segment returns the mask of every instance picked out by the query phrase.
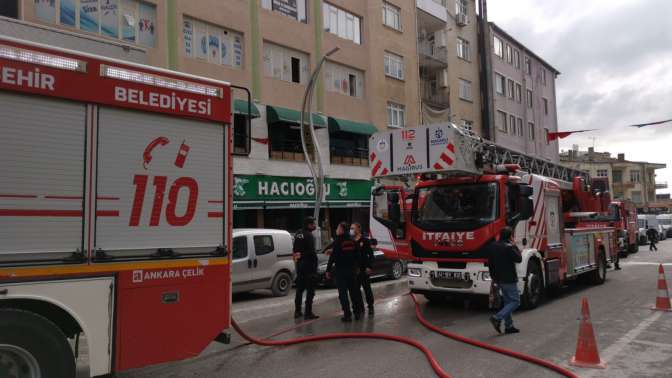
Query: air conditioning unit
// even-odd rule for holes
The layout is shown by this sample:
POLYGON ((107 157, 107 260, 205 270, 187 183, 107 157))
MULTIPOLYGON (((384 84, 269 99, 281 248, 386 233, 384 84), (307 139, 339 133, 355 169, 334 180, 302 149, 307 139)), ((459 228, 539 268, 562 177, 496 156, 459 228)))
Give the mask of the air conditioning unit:
POLYGON ((442 30, 435 32, 434 35, 435 45, 438 47, 446 47, 447 42, 446 39, 446 33, 442 30))
POLYGON ((438 78, 438 82, 440 87, 443 88, 447 88, 449 85, 448 72, 446 69, 442 69, 444 70, 439 71, 438 78))
POLYGON ((456 14, 456 21, 457 25, 461 26, 465 26, 469 24, 469 20, 467 14, 463 13, 460 13, 456 14))

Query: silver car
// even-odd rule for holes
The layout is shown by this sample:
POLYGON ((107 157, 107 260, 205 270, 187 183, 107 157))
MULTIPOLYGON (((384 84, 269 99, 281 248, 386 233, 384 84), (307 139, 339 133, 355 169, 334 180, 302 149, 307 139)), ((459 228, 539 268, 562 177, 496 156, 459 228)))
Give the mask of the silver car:
POLYGON ((295 275, 295 265, 292 258, 292 237, 287 231, 271 229, 233 229, 232 259, 232 287, 233 293, 247 292, 258 289, 270 289, 274 296, 286 296, 290 291, 295 275))

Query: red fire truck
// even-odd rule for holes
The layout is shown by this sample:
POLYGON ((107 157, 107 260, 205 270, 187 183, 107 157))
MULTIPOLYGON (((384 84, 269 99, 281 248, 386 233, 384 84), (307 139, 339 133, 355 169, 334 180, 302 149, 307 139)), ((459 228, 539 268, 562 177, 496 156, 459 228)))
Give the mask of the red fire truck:
POLYGON ((231 86, 227 83, 7 38, 0 36, 0 141, 0 269, 0 377, 74 377, 81 335, 85 335, 90 376, 95 376, 195 356, 214 340, 227 341, 230 322, 231 291, 228 254, 230 243, 232 210, 231 109, 231 86))
POLYGON ((490 280, 484 246, 498 237, 500 230, 507 225, 514 228, 517 244, 521 247, 523 260, 517 267, 523 304, 530 309, 538 305, 545 288, 555 288, 570 280, 584 275, 597 285, 604 282, 608 263, 612 261, 615 249, 614 229, 600 224, 579 227, 574 219, 584 213, 597 213, 603 201, 591 191, 585 173, 520 154, 466 134, 451 124, 438 124, 410 129, 375 133, 370 140, 370 156, 373 178, 379 182, 373 189, 370 223, 372 235, 378 240, 378 246, 391 257, 410 260, 408 267, 409 283, 413 292, 424 294, 430 300, 442 299, 448 294, 489 294, 490 280))
POLYGON ((639 249, 638 236, 637 209, 633 202, 628 200, 622 200, 618 201, 612 201, 609 208, 609 214, 614 226, 618 230, 619 246, 622 254, 625 255, 632 253, 636 253, 639 249))

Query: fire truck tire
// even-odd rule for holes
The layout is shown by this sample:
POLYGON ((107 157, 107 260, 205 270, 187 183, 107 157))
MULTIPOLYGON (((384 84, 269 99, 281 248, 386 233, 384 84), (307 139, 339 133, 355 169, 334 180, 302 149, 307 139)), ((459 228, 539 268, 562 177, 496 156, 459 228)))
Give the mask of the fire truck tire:
POLYGON ((273 279, 271 289, 273 296, 279 297, 288 295, 292 285, 292 278, 290 274, 286 271, 279 271, 273 279))
POLYGON ((594 270, 589 273, 589 282, 594 285, 599 285, 604 283, 606 279, 607 269, 607 264, 605 255, 604 250, 601 250, 598 256, 597 265, 598 263, 598 268, 594 270))
POLYGON ((29 311, 17 309, 0 309, 0 376, 19 377, 52 377, 75 378, 76 366, 73 351, 63 331, 47 318, 29 311), (19 368, 22 372, 16 372, 19 368))
POLYGON ((524 290, 521 298, 522 302, 522 307, 525 309, 533 309, 537 307, 541 301, 543 290, 543 279, 541 269, 538 262, 535 260, 530 260, 528 264, 524 290))

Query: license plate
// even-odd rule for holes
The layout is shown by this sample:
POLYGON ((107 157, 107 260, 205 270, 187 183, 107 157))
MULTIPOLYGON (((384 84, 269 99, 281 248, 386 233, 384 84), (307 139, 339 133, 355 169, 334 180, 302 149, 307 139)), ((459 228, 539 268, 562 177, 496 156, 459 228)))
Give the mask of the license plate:
POLYGON ((457 272, 441 271, 433 272, 435 271, 431 272, 431 278, 442 280, 462 280, 463 276, 462 272, 457 272))

